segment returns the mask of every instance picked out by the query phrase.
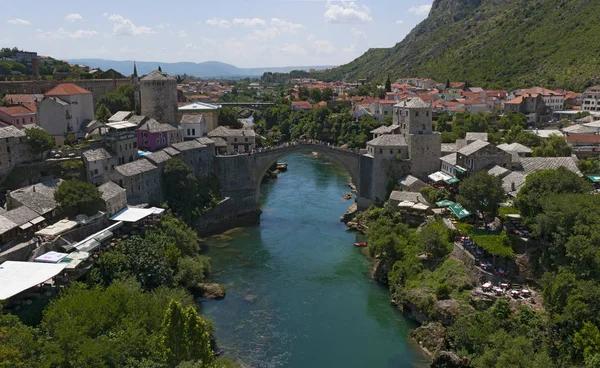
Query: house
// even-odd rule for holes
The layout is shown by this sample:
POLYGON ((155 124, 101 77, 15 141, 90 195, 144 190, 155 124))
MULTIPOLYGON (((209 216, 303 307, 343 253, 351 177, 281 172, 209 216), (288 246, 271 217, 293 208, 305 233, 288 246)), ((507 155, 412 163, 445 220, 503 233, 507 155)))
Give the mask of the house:
POLYGON ((205 121, 206 127, 206 131, 209 132, 215 129, 219 126, 218 123, 218 117, 220 106, 206 103, 202 102, 197 102, 189 104, 184 104, 178 108, 178 121, 181 121, 183 115, 203 115, 205 121))
POLYGON ((109 217, 117 213, 127 206, 127 199, 126 190, 122 188, 113 182, 109 181, 98 187, 98 189, 101 193, 101 197, 104 203, 104 207, 109 217))
POLYGON ((37 116, 36 112, 31 110, 23 105, 14 105, 16 106, 0 107, 0 122, 15 126, 15 127, 20 128, 27 124, 35 124, 37 120, 37 116))
POLYGON ((127 199, 129 204, 141 204, 160 203, 162 199, 161 179, 161 174, 160 169, 145 158, 115 167, 109 175, 110 179, 126 190, 127 199))
POLYGON ((183 135, 180 129, 168 124, 160 123, 154 119, 149 119, 135 130, 137 138, 137 144, 140 149, 147 150, 153 152, 159 150, 175 143, 182 142, 183 140, 183 135))
POLYGON ((111 162, 111 170, 114 165, 121 165, 136 160, 138 157, 138 143, 135 130, 137 125, 131 119, 127 121, 111 122, 104 124, 108 131, 103 134, 103 142, 105 147, 115 159, 115 162, 111 162))
POLYGON ((467 144, 473 143, 475 141, 479 140, 487 142, 488 140, 488 133, 486 132, 467 132, 465 136, 465 138, 467 142, 467 144))
POLYGON ((183 134, 184 140, 190 140, 199 138, 205 136, 207 133, 206 121, 203 114, 184 114, 181 118, 180 124, 183 134))
POLYGON ((308 111, 313 109, 313 106, 307 101, 292 101, 292 110, 295 111, 308 111))
POLYGON ((82 125, 94 119, 94 107, 93 96, 91 92, 76 85, 68 83, 58 85, 46 93, 43 100, 38 103, 38 125, 55 138, 57 145, 63 145, 66 134, 76 134, 80 132, 82 125))
POLYGON ((549 109, 546 105, 541 95, 537 94, 523 94, 525 95, 520 95, 509 101, 504 102, 503 106, 504 112, 522 113, 526 115, 528 123, 533 124, 543 123, 549 119, 550 113, 549 109))
POLYGON ((580 176, 583 176, 577 165, 577 159, 572 157, 522 157, 516 167, 514 167, 514 171, 510 172, 502 178, 502 183, 504 191, 510 196, 515 197, 522 186, 525 184, 527 176, 535 172, 542 170, 555 170, 562 167, 580 176))
POLYGON ((377 138, 385 134, 399 134, 400 132, 400 126, 398 125, 393 124, 390 126, 386 126, 384 125, 377 128, 369 132, 373 134, 373 138, 377 138))
POLYGON ((398 183, 404 191, 413 192, 418 192, 423 188, 427 186, 427 184, 419 179, 411 175, 401 178, 398 183))
POLYGON ((33 233, 42 227, 45 219, 36 212, 26 206, 23 206, 4 212, 0 216, 0 244, 4 244, 17 238, 25 240, 31 237, 33 233))
POLYGON ((214 153, 214 148, 210 148, 196 140, 192 140, 173 144, 172 147, 180 152, 178 157, 184 161, 187 165, 191 167, 195 176, 200 178, 210 176, 214 171, 213 161, 214 153))
POLYGON ((514 92, 515 96, 530 95, 537 95, 541 96, 546 106, 550 108, 553 111, 561 111, 564 107, 565 95, 561 93, 541 87, 532 87, 534 88, 525 89, 514 92))
POLYGON ((118 112, 111 116, 108 120, 108 122, 119 122, 124 121, 128 119, 132 116, 133 116, 133 112, 129 111, 118 111, 118 112))
POLYGON ((399 205, 404 202, 409 202, 415 204, 421 204, 429 207, 430 205, 420 192, 398 191, 392 191, 389 197, 388 202, 393 208, 398 208, 399 205))
POLYGON ((395 100, 378 100, 371 103, 369 108, 374 118, 381 122, 384 122, 386 116, 392 116, 393 112, 393 106, 399 103, 395 100))
POLYGON ((221 138, 227 142, 227 153, 241 153, 253 151, 256 146, 255 140, 256 138, 256 134, 253 130, 239 129, 233 129, 221 126, 208 133, 208 137, 212 139, 215 138, 221 138))
POLYGON ((377 158, 385 158, 392 159, 396 158, 407 159, 409 158, 408 145, 406 140, 403 135, 389 134, 381 135, 379 137, 367 142, 367 154, 372 157, 377 158))
POLYGON ((582 111, 600 111, 600 85, 599 85, 588 88, 583 94, 583 98, 581 107, 582 111))
POLYGON ((505 167, 509 166, 512 161, 512 155, 486 141, 478 140, 458 150, 456 160, 456 164, 455 166, 457 173, 468 176, 470 172, 475 172, 490 168, 497 165, 500 166, 505 167))
POLYGON ((515 154, 520 157, 530 157, 534 151, 528 147, 518 143, 513 143, 511 144, 501 144, 497 146, 498 148, 503 150, 511 154, 515 154))
POLYGON ((88 181, 97 185, 104 183, 108 178, 109 171, 114 167, 115 162, 111 154, 104 148, 96 148, 94 149, 89 149, 82 152, 82 158, 86 171, 86 176, 88 181))
POLYGON ((25 206, 34 211, 48 220, 56 218, 58 205, 54 198, 54 194, 62 181, 61 179, 55 179, 21 188, 11 191, 7 191, 6 198, 8 210, 25 206))
POLYGON ((440 158, 441 164, 441 171, 451 176, 452 177, 457 177, 456 172, 457 154, 458 153, 454 152, 440 158))
POLYGON ((0 127, 0 176, 7 175, 15 165, 31 160, 32 158, 27 142, 27 138, 25 132, 13 126, 7 126, 5 127, 0 127))
POLYGON ((600 135, 596 134, 574 134, 572 135, 568 135, 566 138, 569 145, 574 148, 596 148, 600 147, 600 135))

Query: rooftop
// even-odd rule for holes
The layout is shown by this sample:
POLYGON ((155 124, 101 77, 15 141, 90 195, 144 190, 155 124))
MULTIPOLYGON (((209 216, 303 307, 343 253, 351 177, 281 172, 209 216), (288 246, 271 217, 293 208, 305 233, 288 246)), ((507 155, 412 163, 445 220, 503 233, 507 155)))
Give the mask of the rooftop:
POLYGON ((499 148, 507 152, 527 153, 531 153, 534 151, 528 147, 524 145, 517 143, 508 144, 504 143, 506 144, 501 144, 497 146, 499 148))
POLYGON ((148 119, 146 116, 137 115, 133 115, 127 119, 127 122, 134 124, 137 126, 144 122, 148 119))
POLYGON ((134 114, 130 111, 119 111, 116 113, 108 119, 108 122, 118 122, 126 120, 134 114))
POLYGON ((458 152, 459 153, 463 155, 468 156, 472 154, 489 145, 491 144, 487 142, 481 140, 477 140, 460 149, 458 152))
POLYGON ((510 173, 510 170, 498 165, 497 165, 488 170, 488 174, 492 175, 493 176, 503 177, 509 173, 510 173))
POLYGON ((0 300, 5 300, 44 282, 59 274, 67 265, 66 263, 51 264, 36 262, 28 262, 6 261, 0 265, 0 285, 4 285, 0 290, 0 300))
POLYGON ((19 226, 23 225, 32 220, 36 219, 41 216, 31 209, 26 206, 21 206, 0 215, 5 218, 19 226))
POLYGON ((184 105, 179 107, 179 111, 208 111, 217 110, 221 107, 220 106, 199 102, 195 102, 195 103, 184 105))
POLYGON ((440 158, 440 160, 451 165, 456 165, 457 159, 457 153, 451 153, 447 155, 440 158))
POLYGON ((32 209, 41 215, 43 215, 53 210, 58 206, 54 198, 54 193, 62 181, 62 178, 48 181, 21 188, 10 192, 8 195, 23 205, 32 209))
POLYGON ((119 194, 125 192, 126 190, 115 183, 111 181, 109 181, 99 186, 98 189, 101 193, 101 198, 106 201, 111 199, 112 198, 113 198, 119 194))
POLYGON ((181 119, 180 123, 181 125, 188 124, 199 124, 203 122, 205 120, 203 115, 201 114, 184 114, 181 119))
POLYGON ((182 152, 185 151, 195 149, 205 148, 206 146, 202 145, 202 144, 195 140, 189 140, 191 141, 186 141, 173 144, 171 146, 176 149, 182 152))
POLYGON ((83 94, 91 94, 91 92, 74 84, 70 83, 64 83, 56 86, 46 93, 45 96, 63 96, 83 94))
POLYGON ((146 130, 150 132, 151 133, 156 133, 174 131, 178 130, 177 128, 171 125, 159 122, 154 119, 151 118, 140 126, 139 125, 138 130, 146 130))
POLYGON ((128 163, 115 167, 115 170, 124 176, 130 176, 137 175, 142 173, 152 171, 158 168, 145 158, 141 158, 141 159, 128 163))
POLYGON ((408 108, 417 109, 424 109, 431 108, 431 105, 422 99, 418 97, 409 100, 408 102, 406 101, 401 102, 393 106, 396 107, 408 108))
POLYGON ((474 141, 479 140, 487 142, 488 140, 488 133, 486 132, 480 133, 482 132, 467 132, 465 138, 468 141, 474 141))
POLYGON ((172 156, 168 154, 168 153, 162 150, 158 151, 157 151, 145 156, 144 157, 154 164, 157 165, 164 163, 172 156))
POLYGON ((223 138, 219 137, 211 137, 213 138, 209 138, 215 143, 215 147, 227 147, 227 143, 223 138))
POLYGON ((3 138, 11 138, 24 137, 26 136, 25 132, 11 125, 6 127, 0 128, 0 139, 3 138))
POLYGON ((576 159, 569 157, 524 157, 520 159, 523 170, 526 174, 530 174, 536 171, 541 170, 557 169, 563 167, 581 176, 583 176, 578 167, 576 159))
POLYGON ((202 144, 207 146, 210 145, 214 145, 215 143, 215 141, 207 137, 200 137, 195 140, 202 144))
POLYGON ((167 73, 156 70, 153 71, 142 78, 141 77, 140 81, 157 81, 161 80, 163 81, 176 80, 176 78, 168 75, 167 73))
POLYGON ((110 154, 106 149, 102 148, 95 148, 97 149, 92 149, 84 151, 82 154, 85 160, 89 161, 87 162, 94 161, 98 161, 113 158, 110 154))
POLYGON ((170 155, 171 156, 177 156, 179 153, 179 151, 171 147, 167 147, 161 150, 162 151, 163 151, 170 155))
POLYGON ((407 145, 406 141, 404 137, 400 135, 384 134, 366 143, 369 145, 374 146, 392 147, 405 146, 407 145))
POLYGON ((30 110, 24 106, 20 105, 17 106, 1 107, 0 106, 0 111, 1 111, 8 115, 13 116, 19 116, 30 115, 35 114, 35 112, 30 110))
POLYGON ((398 191, 392 191, 389 198, 390 200, 394 200, 400 202, 407 201, 417 203, 429 204, 422 194, 418 192, 398 191))
POLYGON ((256 135, 253 130, 241 129, 232 129, 224 126, 220 126, 207 134, 208 138, 219 137, 242 137, 240 136, 249 137, 255 137, 256 135))

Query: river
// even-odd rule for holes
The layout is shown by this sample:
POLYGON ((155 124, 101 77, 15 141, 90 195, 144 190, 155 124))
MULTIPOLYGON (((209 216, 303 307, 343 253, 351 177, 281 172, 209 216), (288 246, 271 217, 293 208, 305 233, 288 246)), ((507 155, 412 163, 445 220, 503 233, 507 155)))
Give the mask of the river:
POLYGON ((261 188, 261 224, 255 227, 239 228, 209 239, 207 254, 212 257, 213 280, 227 286, 227 297, 221 301, 204 301, 200 306, 204 314, 214 321, 217 341, 225 350, 225 356, 254 367, 316 368, 321 367, 422 367, 425 360, 408 341, 409 330, 416 326, 390 305, 388 291, 370 278, 368 269, 369 261, 353 243, 363 238, 349 231, 338 219, 352 203, 341 198, 348 190, 349 176, 342 168, 327 160, 314 158, 309 154, 295 154, 285 157, 289 170, 261 188))

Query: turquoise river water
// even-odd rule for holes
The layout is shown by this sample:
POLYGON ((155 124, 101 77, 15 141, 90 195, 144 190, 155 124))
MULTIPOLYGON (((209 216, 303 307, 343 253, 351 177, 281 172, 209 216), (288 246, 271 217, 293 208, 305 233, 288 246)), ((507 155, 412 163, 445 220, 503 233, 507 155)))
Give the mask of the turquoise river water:
POLYGON ((202 301, 202 312, 215 322, 217 343, 225 349, 225 356, 253 367, 317 368, 322 367, 423 367, 424 359, 408 341, 409 330, 416 326, 390 305, 387 289, 375 283, 369 276, 369 261, 353 243, 364 239, 347 229, 338 219, 352 203, 341 198, 348 190, 349 176, 342 168, 326 160, 313 158, 310 154, 296 154, 285 157, 289 170, 261 188, 261 222, 259 226, 236 229, 208 239, 208 255, 212 257, 213 280, 227 286, 227 296, 223 301, 202 301))

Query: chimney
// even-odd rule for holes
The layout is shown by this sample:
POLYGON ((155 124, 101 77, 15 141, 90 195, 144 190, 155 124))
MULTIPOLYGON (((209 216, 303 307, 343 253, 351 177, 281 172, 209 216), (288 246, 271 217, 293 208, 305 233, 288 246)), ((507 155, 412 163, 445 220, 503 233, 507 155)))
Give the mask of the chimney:
POLYGON ((511 182, 511 191, 515 191, 516 189, 516 187, 515 182, 511 182))

